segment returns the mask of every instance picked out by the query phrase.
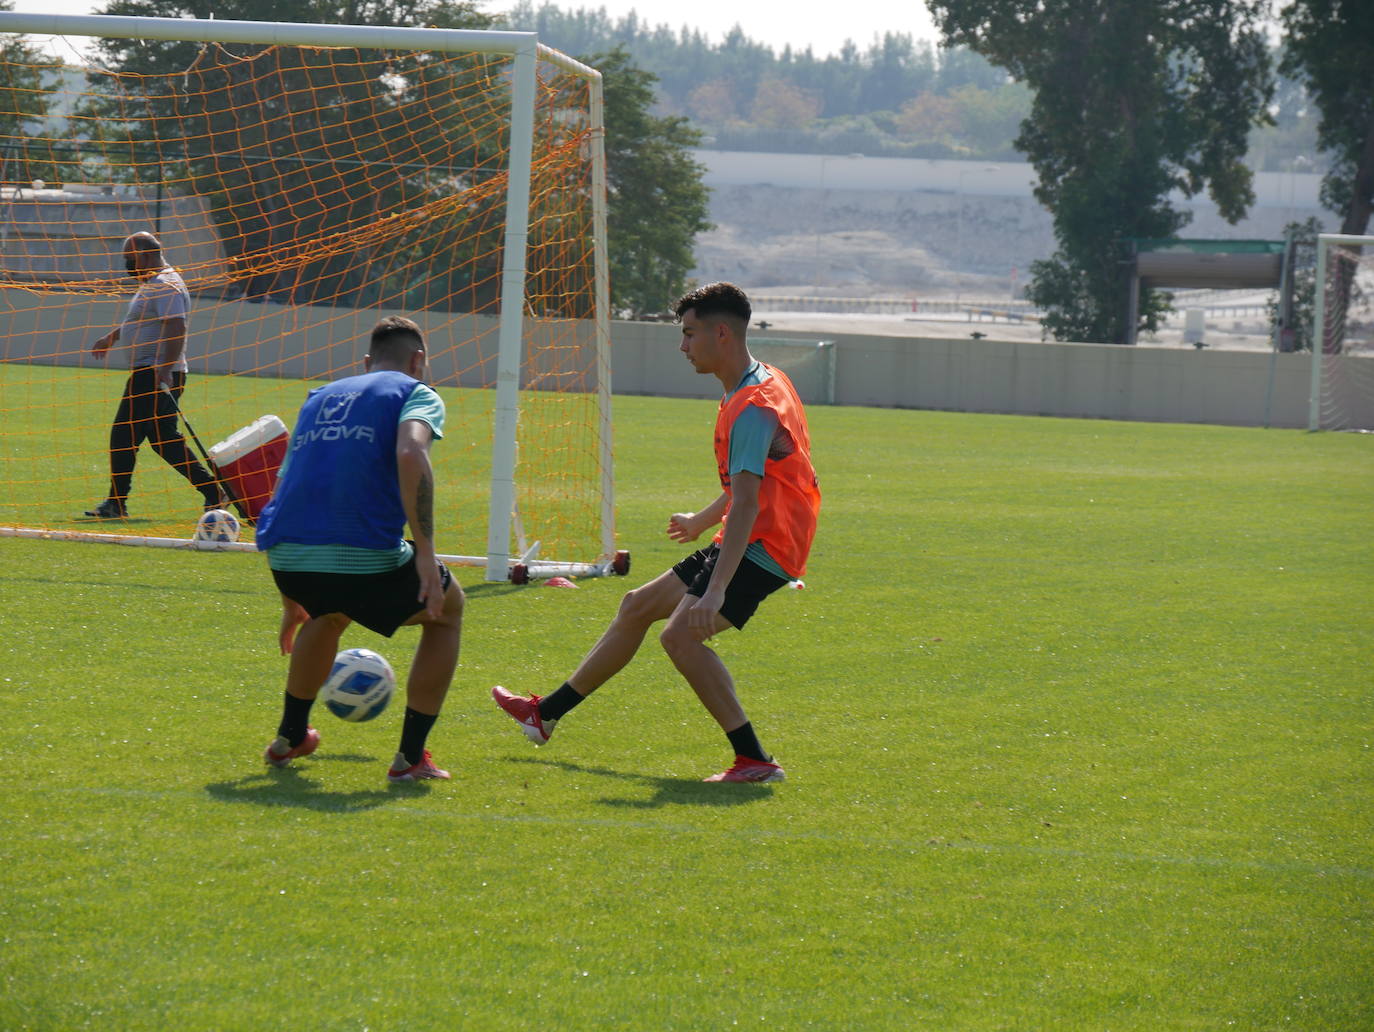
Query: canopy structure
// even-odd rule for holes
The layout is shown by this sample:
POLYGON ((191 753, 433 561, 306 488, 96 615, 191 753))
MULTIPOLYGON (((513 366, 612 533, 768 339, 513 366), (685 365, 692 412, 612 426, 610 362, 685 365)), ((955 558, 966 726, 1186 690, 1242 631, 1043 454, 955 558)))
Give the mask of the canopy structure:
MULTIPOLYGON (((1290 241, 1173 239, 1134 239, 1130 241, 1131 255, 1128 261, 1131 267, 1126 344, 1135 344, 1139 315, 1139 293, 1141 288, 1178 288, 1233 289, 1282 288, 1281 317, 1290 310, 1288 273, 1291 251, 1290 241)), ((1281 326, 1287 323, 1286 317, 1280 319, 1281 326)))

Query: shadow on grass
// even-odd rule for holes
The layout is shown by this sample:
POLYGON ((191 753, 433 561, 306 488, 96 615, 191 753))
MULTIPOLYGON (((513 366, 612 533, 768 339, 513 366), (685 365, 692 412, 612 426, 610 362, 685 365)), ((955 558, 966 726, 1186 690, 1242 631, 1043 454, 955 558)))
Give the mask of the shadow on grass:
POLYGON ((166 520, 155 520, 151 518, 131 516, 119 519, 111 519, 81 515, 70 516, 67 521, 73 524, 80 525, 85 529, 96 527, 103 527, 108 533, 116 535, 131 527, 148 526, 160 523, 166 524, 166 520))
POLYGON ((545 586, 542 581, 535 581, 522 585, 517 585, 508 581, 502 582, 491 582, 481 581, 471 584, 463 584, 463 590, 468 598, 477 601, 488 599, 497 599, 507 595, 538 589, 545 586))
POLYGON ((268 768, 236 780, 208 784, 205 789, 213 798, 232 803, 250 803, 262 806, 294 806, 327 813, 352 813, 369 810, 429 793, 431 786, 424 782, 413 782, 395 785, 386 784, 375 790, 331 791, 307 775, 316 763, 378 763, 375 757, 352 754, 335 754, 313 761, 309 768, 289 767, 281 769, 268 768))
POLYGON ((752 783, 707 783, 702 781, 645 775, 535 757, 511 757, 508 762, 550 767, 651 787, 655 792, 648 798, 602 798, 595 801, 606 806, 628 809, 653 809, 671 805, 727 807, 742 805, 773 796, 773 785, 752 783))
POLYGON ((528 586, 515 584, 508 582, 487 582, 483 581, 469 585, 463 585, 464 594, 471 600, 479 601, 490 598, 496 598, 526 590, 528 586))

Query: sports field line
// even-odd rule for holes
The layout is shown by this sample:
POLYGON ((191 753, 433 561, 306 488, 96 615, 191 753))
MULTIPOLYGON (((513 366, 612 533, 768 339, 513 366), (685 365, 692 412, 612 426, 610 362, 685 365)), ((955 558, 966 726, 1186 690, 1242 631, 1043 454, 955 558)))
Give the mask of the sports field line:
MULTIPOLYGON (((1079 860, 1095 864, 1120 863, 1153 866, 1205 867, 1226 870, 1374 881, 1374 869, 1342 865, 1324 865, 1298 861, 1241 860, 1223 857, 1142 854, 1116 850, 1094 851, 1021 843, 991 843, 930 837, 910 841, 868 838, 822 830, 773 830, 743 827, 732 831, 660 821, 440 810, 396 801, 407 788, 388 787, 333 796, 337 803, 329 805, 329 795, 313 795, 304 799, 285 797, 276 802, 259 797, 234 799, 226 790, 256 781, 270 787, 272 775, 265 773, 205 787, 219 801, 274 807, 302 806, 322 812, 334 811, 342 815, 385 806, 391 812, 432 820, 577 828, 598 827, 659 832, 674 836, 729 835, 737 839, 809 842, 837 842, 856 847, 913 853, 924 850, 953 850, 994 855, 1079 860)), ((202 796, 198 790, 157 790, 70 785, 64 791, 111 798, 159 800, 183 800, 202 796)), ((50 797, 52 783, 27 783, 10 789, 50 797)), ((619 800, 605 800, 609 805, 632 805, 619 800)))

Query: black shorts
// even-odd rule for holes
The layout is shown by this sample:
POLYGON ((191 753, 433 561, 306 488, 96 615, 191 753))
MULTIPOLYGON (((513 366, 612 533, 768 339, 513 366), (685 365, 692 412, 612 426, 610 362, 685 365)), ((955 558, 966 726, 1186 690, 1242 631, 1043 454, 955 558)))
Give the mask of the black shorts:
MULTIPOLYGON (((789 580, 777 576, 747 558, 743 558, 726 589, 720 612, 736 629, 742 629, 765 597, 787 584, 789 580)), ((701 597, 706 590, 719 553, 718 545, 711 545, 708 549, 697 551, 673 566, 673 571, 687 586, 687 595, 701 597)))
MULTIPOLYGON (((282 594, 301 605, 312 618, 338 612, 367 628, 388 637, 426 605, 418 599, 420 584, 414 553, 408 562, 390 571, 373 574, 346 574, 300 571, 272 571, 274 580, 282 594)), ((443 562, 435 560, 440 570, 442 588, 446 593, 452 581, 451 573, 443 562)))

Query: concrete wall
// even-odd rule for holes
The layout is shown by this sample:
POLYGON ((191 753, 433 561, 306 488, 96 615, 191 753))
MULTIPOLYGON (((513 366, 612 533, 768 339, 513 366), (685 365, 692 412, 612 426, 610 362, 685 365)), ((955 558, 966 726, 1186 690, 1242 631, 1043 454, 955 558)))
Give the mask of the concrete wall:
MULTIPOLYGON (((1265 425, 1267 404, 1269 426, 1306 428, 1311 364, 1310 355, 1251 352, 959 339, 948 340, 839 335, 827 338, 836 341, 835 401, 839 404, 1036 415, 1237 425, 1265 425), (1267 400, 1272 362, 1273 400, 1267 400)), ((680 337, 672 325, 618 323, 613 327, 615 392, 690 397, 718 397, 717 381, 695 374, 676 349, 680 337)), ((1359 425, 1374 425, 1374 399, 1365 398, 1359 425)), ((1369 365, 1369 376, 1374 379, 1374 359, 1352 359, 1369 365)), ((816 339, 797 334, 776 334, 797 339, 816 339)))
POLYGON ((218 289, 228 284, 228 271, 206 199, 198 196, 143 196, 124 188, 77 185, 61 188, 2 188, 0 194, 6 220, 0 224, 0 263, 9 279, 23 281, 101 284, 124 281, 123 240, 136 231, 155 231, 191 289, 218 289))
MULTIPOLYGON (((835 335, 835 400, 837 404, 1153 421, 1264 426, 1271 370, 1274 376, 1267 423, 1277 427, 1306 427, 1311 356, 1297 354, 960 339, 953 340, 835 335)), ((324 378, 355 371, 366 348, 366 334, 383 311, 209 301, 200 299, 192 315, 191 365, 194 371, 324 378)), ((88 344, 121 316, 124 300, 90 295, 60 295, 68 304, 54 320, 55 295, 0 290, 0 360, 95 366, 88 344)), ((680 331, 671 323, 613 323, 612 383, 616 393, 707 398, 720 396, 716 379, 695 373, 678 350, 680 331)), ((498 321, 487 317, 421 315, 430 343, 435 381, 482 388, 494 385, 498 321)), ((561 337, 540 367, 528 362, 521 378, 528 387, 557 383, 591 366, 590 334, 585 326, 534 325, 530 336, 561 337)), ((1374 425, 1374 398, 1356 399, 1356 425, 1374 425)), ((1374 358, 1348 358, 1369 368, 1354 378, 1374 382, 1374 358)), ((793 333, 775 336, 813 342, 816 337, 793 333)))

